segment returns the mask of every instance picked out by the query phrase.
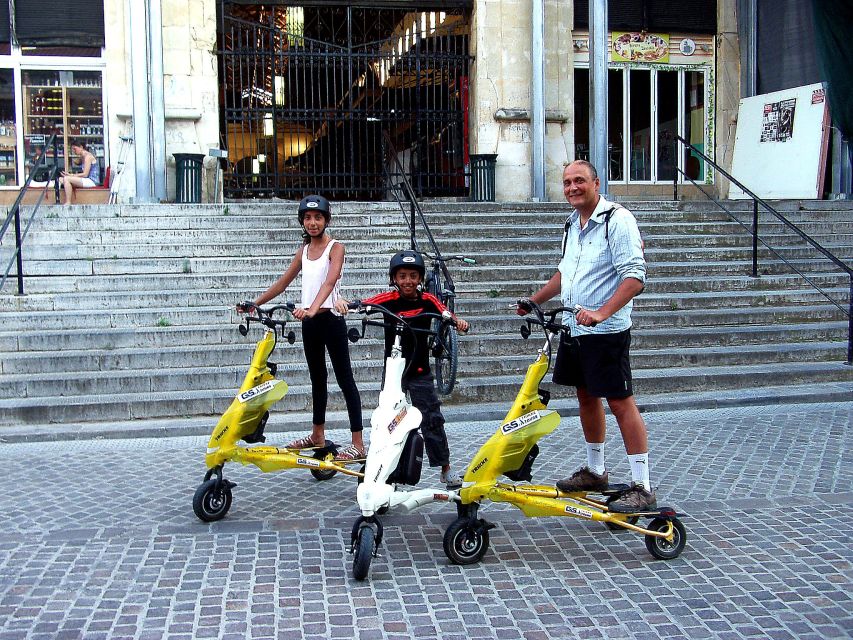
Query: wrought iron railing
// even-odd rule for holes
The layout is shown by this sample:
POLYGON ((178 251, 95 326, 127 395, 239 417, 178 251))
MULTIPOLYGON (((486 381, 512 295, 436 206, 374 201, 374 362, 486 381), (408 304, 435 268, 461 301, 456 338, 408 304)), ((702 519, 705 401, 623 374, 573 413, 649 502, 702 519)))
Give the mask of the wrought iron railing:
POLYGON ((407 224, 410 236, 410 245, 413 250, 420 251, 417 235, 418 221, 420 222, 431 249, 430 253, 436 257, 445 280, 445 286, 451 291, 455 290, 452 278, 427 222, 405 169, 400 161, 398 153, 387 131, 383 131, 383 139, 386 151, 385 155, 386 161, 383 165, 388 190, 394 198, 400 207, 407 224))
POLYGON ((702 158, 752 199, 752 224, 751 228, 742 222, 733 212, 686 173, 676 166, 677 172, 673 180, 673 198, 678 201, 678 173, 682 175, 752 236, 752 277, 758 277, 758 249, 760 244, 800 276, 846 316, 848 320, 847 364, 853 365, 853 269, 772 206, 749 189, 696 147, 680 136, 675 135, 676 147, 680 143, 702 158), (759 205, 771 214, 785 226, 847 275, 849 280, 849 294, 847 309, 827 291, 785 257, 765 240, 760 237, 759 228, 759 205))
POLYGON ((17 295, 24 295, 24 281, 22 245, 37 214, 45 195, 52 184, 55 192, 55 200, 58 205, 60 201, 58 178, 59 174, 57 134, 53 134, 48 140, 41 152, 34 162, 31 171, 12 206, 9 210, 0 231, 0 243, 13 220, 15 231, 15 250, 4 271, 0 286, 1 292, 7 280, 13 264, 17 264, 17 295), (33 181, 34 177, 42 166, 48 168, 47 179, 41 188, 41 192, 22 233, 21 224, 21 204, 33 181), (52 149, 54 162, 52 166, 47 164, 47 151, 50 147, 52 149))

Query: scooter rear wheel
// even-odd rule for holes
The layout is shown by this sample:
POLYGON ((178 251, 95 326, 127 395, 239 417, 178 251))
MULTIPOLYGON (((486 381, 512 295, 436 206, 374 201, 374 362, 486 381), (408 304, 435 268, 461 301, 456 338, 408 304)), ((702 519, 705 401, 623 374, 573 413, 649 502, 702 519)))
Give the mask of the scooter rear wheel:
POLYGON ((467 565, 479 562, 485 554, 489 547, 489 533, 483 521, 469 518, 459 518, 450 524, 444 536, 443 545, 445 553, 452 563, 462 565, 467 565))
POLYGON ((375 532, 373 528, 365 525, 360 527, 357 536, 354 553, 353 566, 353 576, 355 580, 362 581, 367 577, 372 559, 375 545, 375 532))
POLYGON ((211 478, 200 485, 193 496, 193 509, 196 516, 204 522, 211 522, 220 520, 227 514, 232 503, 232 495, 231 486, 224 480, 220 482, 219 490, 216 489, 217 479, 211 478))
MULTIPOLYGON (((316 469, 312 468, 310 471, 311 474, 316 480, 321 481, 329 480, 337 474, 337 471, 333 469, 329 470, 325 469, 316 469)), ((328 462, 334 460, 334 454, 325 449, 316 451, 313 455, 313 458, 326 461, 328 462)))
POLYGON ((663 538, 647 535, 645 537, 645 543, 647 548, 651 555, 658 559, 667 560, 673 559, 679 556, 685 547, 686 543, 686 530, 682 523, 676 518, 669 520, 665 518, 656 518, 651 521, 647 528, 653 531, 663 531, 667 526, 667 522, 671 521, 673 525, 673 540, 669 541, 663 538))

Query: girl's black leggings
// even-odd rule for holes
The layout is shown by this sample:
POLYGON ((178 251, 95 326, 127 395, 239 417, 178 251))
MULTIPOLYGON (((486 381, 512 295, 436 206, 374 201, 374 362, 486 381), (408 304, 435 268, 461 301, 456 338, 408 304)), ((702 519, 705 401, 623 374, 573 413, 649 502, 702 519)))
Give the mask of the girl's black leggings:
POLYGON ((327 387, 328 374, 324 353, 328 351, 337 383, 344 396, 348 412, 351 432, 363 431, 361 399, 353 375, 346 332, 346 323, 343 317, 335 315, 330 311, 325 311, 303 321, 302 326, 303 346, 312 386, 313 422, 320 425, 325 423, 328 394, 327 387))

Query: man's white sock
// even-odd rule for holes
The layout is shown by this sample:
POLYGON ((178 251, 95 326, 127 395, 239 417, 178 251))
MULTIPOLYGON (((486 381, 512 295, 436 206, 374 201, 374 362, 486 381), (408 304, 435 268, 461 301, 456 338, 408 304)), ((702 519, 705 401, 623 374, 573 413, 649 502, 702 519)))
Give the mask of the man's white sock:
POLYGON ((630 464, 632 479, 635 484, 643 486, 646 490, 651 492, 651 486, 649 477, 648 452, 639 454, 629 454, 628 459, 630 464))
POLYGON ((605 471, 605 459, 604 442, 598 443, 594 443, 586 442, 588 461, 588 466, 590 470, 599 475, 602 475, 605 471))

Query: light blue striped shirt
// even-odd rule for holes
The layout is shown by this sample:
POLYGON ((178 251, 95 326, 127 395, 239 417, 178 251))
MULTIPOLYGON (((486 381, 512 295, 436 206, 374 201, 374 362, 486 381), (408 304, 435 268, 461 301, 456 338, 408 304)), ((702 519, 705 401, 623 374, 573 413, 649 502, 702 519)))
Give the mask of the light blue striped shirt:
MULTIPOLYGON (((596 310, 603 306, 613 295, 623 280, 630 277, 645 283, 646 269, 641 238, 636 220, 630 211, 601 197, 585 228, 581 229, 579 213, 575 210, 569 217, 569 226, 566 233, 564 254, 558 266, 561 276, 561 298, 563 306, 572 307, 577 304, 587 309, 596 310), (605 224, 606 213, 613 208, 608 225, 605 224)), ((564 323, 572 328, 572 335, 612 333, 623 331, 631 327, 631 313, 634 301, 629 301, 626 305, 605 321, 593 327, 577 325, 573 314, 564 313, 564 323)))

